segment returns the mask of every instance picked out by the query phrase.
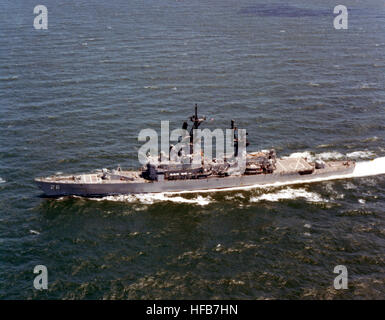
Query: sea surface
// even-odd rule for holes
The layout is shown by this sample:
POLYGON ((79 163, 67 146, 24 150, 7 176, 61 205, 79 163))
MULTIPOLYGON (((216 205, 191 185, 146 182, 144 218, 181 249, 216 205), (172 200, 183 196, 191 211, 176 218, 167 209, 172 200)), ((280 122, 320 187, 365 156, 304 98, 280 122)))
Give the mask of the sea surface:
POLYGON ((207 119, 207 128, 229 128, 231 118, 249 133, 250 151, 275 147, 279 156, 288 156, 298 152, 326 159, 352 159, 363 161, 384 157, 385 99, 385 9, 383 1, 343 1, 349 11, 348 30, 336 30, 333 25, 335 1, 190 0, 72 1, 0 1, 0 299, 385 299, 385 175, 376 175, 306 184, 217 192, 125 196, 91 199, 76 197, 45 199, 32 181, 34 177, 60 173, 76 173, 117 166, 138 168, 137 150, 142 144, 137 138, 140 130, 150 127, 160 132, 160 120, 169 120, 171 128, 177 128, 192 114, 195 102, 207 119), (48 7, 48 30, 35 30, 33 9, 38 3, 48 7), (48 290, 34 290, 35 265, 45 265, 48 270, 48 290), (333 286, 336 265, 345 265, 348 271, 348 290, 336 290, 333 286))

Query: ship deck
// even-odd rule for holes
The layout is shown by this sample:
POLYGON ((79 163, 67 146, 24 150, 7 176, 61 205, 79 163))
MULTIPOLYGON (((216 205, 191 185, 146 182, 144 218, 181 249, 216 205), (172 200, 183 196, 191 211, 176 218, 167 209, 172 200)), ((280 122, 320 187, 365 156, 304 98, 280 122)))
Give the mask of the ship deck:
POLYGON ((284 158, 280 159, 277 159, 275 173, 280 173, 285 174, 292 173, 296 173, 300 171, 311 171, 315 168, 310 164, 303 158, 284 158))
POLYGON ((148 181, 139 176, 141 175, 139 171, 120 171, 118 175, 112 175, 112 178, 108 179, 102 179, 102 174, 98 173, 80 174, 76 175, 64 176, 54 176, 35 178, 36 181, 46 182, 63 183, 69 183, 74 184, 72 183, 85 184, 94 184, 92 183, 98 184, 109 183, 113 182, 114 183, 146 182, 148 181))

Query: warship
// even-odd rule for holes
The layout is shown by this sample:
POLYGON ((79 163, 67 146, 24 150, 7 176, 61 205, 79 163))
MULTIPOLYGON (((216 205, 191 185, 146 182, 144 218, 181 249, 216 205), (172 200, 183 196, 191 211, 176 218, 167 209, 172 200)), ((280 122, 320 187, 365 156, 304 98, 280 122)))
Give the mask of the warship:
MULTIPOLYGON (((72 175, 57 175, 35 178, 35 182, 47 197, 72 196, 101 197, 111 195, 143 193, 175 192, 209 190, 217 190, 240 187, 269 185, 276 183, 298 183, 338 176, 352 173, 355 167, 355 162, 346 160, 331 161, 313 160, 302 157, 287 157, 277 158, 275 150, 271 149, 249 153, 245 152, 245 165, 239 170, 234 170, 234 163, 227 158, 215 159, 208 161, 203 160, 199 163, 187 163, 171 159, 165 163, 149 160, 140 170, 123 170, 119 167, 112 170, 104 169, 91 173, 72 175)), ((206 118, 198 118, 197 106, 195 106, 195 114, 189 118, 192 123, 190 134, 190 156, 194 153, 193 146, 193 133, 206 118)), ((231 120, 231 128, 234 135, 234 155, 237 156, 239 151, 237 129, 234 124, 234 120, 231 120)), ((187 129, 189 125, 185 121, 182 128, 187 129)))

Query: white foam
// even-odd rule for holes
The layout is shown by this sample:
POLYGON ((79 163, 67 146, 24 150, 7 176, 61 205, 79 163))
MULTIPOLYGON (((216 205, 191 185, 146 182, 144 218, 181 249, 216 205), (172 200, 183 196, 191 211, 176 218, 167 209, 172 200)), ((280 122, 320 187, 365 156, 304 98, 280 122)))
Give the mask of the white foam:
POLYGON ((373 158, 375 155, 375 153, 371 151, 356 151, 349 153, 345 155, 339 152, 335 151, 323 152, 318 154, 314 154, 308 151, 303 151, 305 152, 299 152, 293 153, 288 156, 290 158, 296 158, 301 157, 306 158, 310 161, 313 161, 317 159, 326 160, 340 160, 345 158, 354 159, 364 159, 373 158))
POLYGON ((385 174, 385 157, 382 157, 367 161, 365 161, 357 162, 356 166, 353 173, 352 172, 352 177, 361 177, 385 174))
POLYGON ((348 153, 346 156, 351 159, 363 159, 372 158, 376 155, 373 152, 369 151, 356 151, 354 152, 348 153))
POLYGON ((157 89, 160 87, 156 86, 148 85, 150 86, 144 86, 144 89, 157 89))
POLYGON ((357 185, 356 187, 353 183, 349 182, 346 182, 348 183, 344 184, 344 188, 348 190, 357 189, 357 185))
POLYGON ((298 198, 302 198, 309 202, 328 202, 328 200, 322 198, 319 194, 312 192, 307 191, 303 188, 297 189, 292 189, 291 187, 272 193, 266 193, 259 196, 250 198, 250 202, 269 201, 276 202, 282 200, 290 200, 298 198))
POLYGON ((328 160, 336 159, 337 160, 344 158, 345 156, 341 153, 333 151, 334 152, 325 152, 318 154, 315 156, 317 159, 328 160))
POLYGON ((5 183, 6 181, 0 177, 0 183, 5 183))
POLYGON ((378 140, 379 138, 376 136, 372 136, 374 137, 370 137, 362 141, 367 142, 373 142, 378 140))
POLYGON ((108 196, 100 198, 89 198, 92 200, 101 201, 106 200, 111 201, 128 202, 132 203, 139 202, 145 204, 152 204, 156 202, 165 201, 169 201, 177 203, 188 203, 195 204, 203 206, 207 205, 213 201, 208 197, 197 196, 196 198, 192 199, 187 199, 180 196, 170 196, 165 193, 146 193, 144 194, 134 194, 122 195, 108 196))
MULTIPOLYGON (((309 160, 314 158, 314 157, 309 151, 305 151, 303 152, 296 152, 289 155, 288 158, 297 158, 301 157, 309 159, 309 160)), ((287 157, 282 157, 285 158, 287 157)))

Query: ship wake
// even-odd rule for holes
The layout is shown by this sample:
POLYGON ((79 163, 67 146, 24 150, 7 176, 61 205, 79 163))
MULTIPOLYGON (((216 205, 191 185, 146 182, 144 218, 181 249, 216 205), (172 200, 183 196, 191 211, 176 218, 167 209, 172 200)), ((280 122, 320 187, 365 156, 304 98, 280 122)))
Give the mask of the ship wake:
POLYGON ((250 197, 250 202, 256 202, 265 201, 276 202, 282 200, 293 200, 298 198, 303 199, 308 202, 319 203, 328 202, 329 200, 322 198, 318 193, 308 191, 303 188, 295 189, 288 187, 287 188, 271 193, 265 193, 261 195, 254 197, 250 197))
POLYGON ((162 193, 146 193, 144 194, 137 194, 121 195, 107 196, 100 198, 89 198, 90 200, 103 201, 107 200, 108 201, 114 201, 121 202, 134 203, 139 202, 143 204, 153 204, 159 202, 168 201, 176 203, 183 203, 194 204, 202 206, 208 205, 212 201, 210 197, 204 197, 199 195, 195 198, 189 199, 179 196, 174 196, 170 194, 162 193))
POLYGON ((352 172, 351 177, 355 178, 356 177, 361 177, 377 175, 385 174, 385 157, 381 157, 370 161, 365 161, 359 162, 357 163, 353 173, 352 172))

